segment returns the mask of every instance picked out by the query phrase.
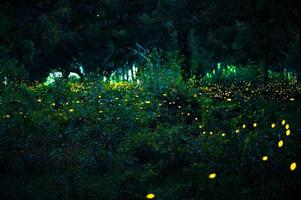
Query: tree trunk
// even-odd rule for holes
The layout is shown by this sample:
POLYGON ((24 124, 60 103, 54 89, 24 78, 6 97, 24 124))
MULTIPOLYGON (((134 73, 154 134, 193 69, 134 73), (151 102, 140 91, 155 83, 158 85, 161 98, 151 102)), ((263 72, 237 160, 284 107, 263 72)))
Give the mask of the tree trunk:
POLYGON ((180 53, 183 57, 183 61, 181 67, 181 69, 184 80, 188 80, 190 77, 191 73, 190 64, 191 56, 189 48, 189 43, 188 39, 189 35, 189 31, 187 29, 180 26, 177 31, 178 31, 178 43, 180 51, 180 53))
POLYGON ((299 56, 301 59, 301 23, 299 27, 298 26, 299 31, 299 35, 298 33, 299 36, 298 35, 299 44, 299 56))
POLYGON ((297 28, 299 29, 298 33, 299 47, 298 46, 299 50, 299 57, 298 55, 299 62, 299 66, 297 66, 298 70, 297 71, 297 80, 300 84, 301 82, 301 25, 297 28))
POLYGON ((267 37, 266 52, 265 58, 264 71, 264 82, 267 82, 268 80, 268 72, 270 65, 270 52, 271 48, 270 35, 270 30, 267 37))

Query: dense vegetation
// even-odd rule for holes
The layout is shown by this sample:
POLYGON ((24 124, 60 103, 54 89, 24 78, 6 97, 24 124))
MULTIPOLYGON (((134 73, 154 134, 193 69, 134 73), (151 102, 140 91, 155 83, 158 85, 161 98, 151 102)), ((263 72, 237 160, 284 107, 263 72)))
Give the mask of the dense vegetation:
POLYGON ((101 81, 92 77, 88 78, 84 81, 65 81, 59 78, 51 86, 40 82, 30 85, 23 83, 11 83, 1 86, 0 152, 1 180, 0 192, 2 199, 142 199, 148 194, 154 194, 160 199, 294 199, 301 185, 300 170, 294 166, 300 163, 301 140, 300 131, 301 127, 300 100, 301 89, 295 80, 286 75, 271 72, 272 80, 267 83, 249 75, 255 73, 249 68, 239 68, 245 72, 240 75, 231 74, 224 69, 236 68, 219 66, 220 69, 199 81, 192 78, 184 82, 181 76, 179 63, 171 59, 158 65, 149 62, 142 66, 138 76, 139 82, 119 82, 101 81), (219 73, 220 80, 214 76, 219 73))
POLYGON ((190 75, 202 76, 220 61, 225 64, 246 65, 252 64, 264 66, 265 76, 270 68, 280 72, 286 69, 297 73, 300 80, 301 46, 301 2, 297 0, 206 0, 202 1, 196 0, 90 0, 28 0, 26 1, 2 1, 0 8, 0 70, 1 78, 6 75, 8 79, 19 78, 33 80, 43 80, 51 70, 60 68, 66 78, 70 70, 79 73, 78 65, 83 65, 88 72, 108 73, 116 68, 139 62, 136 55, 137 44, 146 49, 159 48, 166 51, 179 52, 183 57, 182 67, 185 78, 192 76, 190 75))
POLYGON ((34 199, 101 200, 126 200, 151 199, 156 200, 247 199, 300 199, 301 175, 300 169, 301 159, 301 0, 113 0, 45 0, 5 1, 0 2, 0 200, 34 199))

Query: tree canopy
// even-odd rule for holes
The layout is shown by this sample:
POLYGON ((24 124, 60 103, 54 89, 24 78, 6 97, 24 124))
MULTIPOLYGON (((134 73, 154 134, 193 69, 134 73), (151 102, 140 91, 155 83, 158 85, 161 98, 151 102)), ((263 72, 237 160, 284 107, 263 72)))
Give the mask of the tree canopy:
POLYGON ((132 50, 138 44, 147 49, 157 48, 168 51, 180 53, 183 57, 182 68, 184 76, 203 75, 206 70, 217 63, 249 65, 255 64, 264 66, 266 71, 270 68, 279 69, 289 68, 300 74, 301 40, 301 2, 297 0, 264 0, 260 1, 250 0, 231 1, 227 0, 207 0, 203 1, 191 0, 146 0, 142 1, 134 0, 88 0, 31 0, 24 2, 2 1, 0 11, 0 71, 8 77, 30 79, 43 79, 51 69, 61 69, 67 75, 69 71, 79 72, 78 63, 84 65, 87 71, 111 71, 127 62, 132 64, 137 58, 132 50))

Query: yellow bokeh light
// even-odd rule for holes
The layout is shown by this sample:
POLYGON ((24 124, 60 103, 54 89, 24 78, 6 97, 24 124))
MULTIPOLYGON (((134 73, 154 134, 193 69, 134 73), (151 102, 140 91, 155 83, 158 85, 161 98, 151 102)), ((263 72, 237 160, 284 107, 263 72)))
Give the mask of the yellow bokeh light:
POLYGON ((285 129, 289 129, 289 124, 286 124, 285 129))
POLYGON ((225 135, 226 137, 226 133, 222 133, 223 138, 225 135))
POLYGON ((209 174, 208 178, 211 179, 217 178, 216 177, 216 173, 212 173, 210 174, 209 174))
POLYGON ((263 156, 262 159, 263 161, 267 161, 268 160, 268 156, 263 156))
POLYGON ((156 197, 155 194, 151 193, 150 193, 146 195, 146 199, 154 199, 156 197))
POLYGON ((297 163, 293 162, 292 164, 291 162, 290 169, 292 171, 294 171, 297 167, 297 163))
POLYGON ((238 129, 234 132, 239 133, 241 131, 238 129))
POLYGON ((242 127, 244 130, 246 128, 246 124, 243 124, 242 127))
POLYGON ((290 170, 293 171, 297 168, 297 166, 296 162, 294 162, 290 164, 290 170))
POLYGON ((286 130, 286 134, 288 137, 291 133, 290 130, 286 130))
POLYGON ((285 125, 286 121, 287 120, 282 120, 282 125, 285 125))
POLYGON ((278 143, 278 147, 281 148, 282 147, 284 143, 283 140, 280 140, 278 143))
POLYGON ((275 123, 272 123, 271 126, 271 128, 275 128, 276 124, 275 126, 275 123))
POLYGON ((74 109, 69 109, 69 112, 74 112, 74 109))
POLYGON ((255 124, 254 122, 253 127, 256 128, 258 124, 256 122, 255 124))

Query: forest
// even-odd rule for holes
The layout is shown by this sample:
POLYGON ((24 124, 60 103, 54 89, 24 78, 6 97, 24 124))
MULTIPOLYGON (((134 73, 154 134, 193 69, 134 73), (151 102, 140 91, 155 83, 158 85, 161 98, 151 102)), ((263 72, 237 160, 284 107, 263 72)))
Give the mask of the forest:
POLYGON ((27 0, 16 1, 2 0, 0 5, 0 199, 7 200, 141 200, 145 199, 160 200, 288 200, 301 198, 301 155, 301 0, 83 0, 27 0))

